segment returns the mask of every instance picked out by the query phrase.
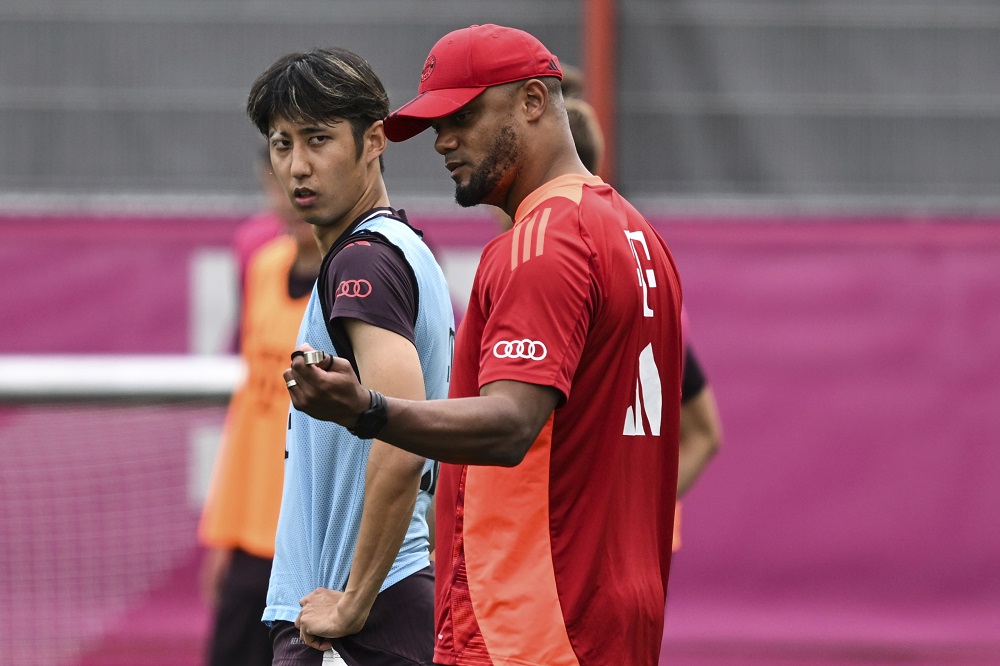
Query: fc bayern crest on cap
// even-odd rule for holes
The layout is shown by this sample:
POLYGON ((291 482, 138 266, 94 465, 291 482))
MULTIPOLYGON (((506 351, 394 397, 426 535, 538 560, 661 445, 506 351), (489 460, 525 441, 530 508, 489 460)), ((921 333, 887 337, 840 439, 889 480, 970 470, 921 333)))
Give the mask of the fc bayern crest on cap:
POLYGON ((427 80, 433 72, 436 62, 435 56, 431 53, 426 60, 420 77, 420 81, 423 82, 427 80))

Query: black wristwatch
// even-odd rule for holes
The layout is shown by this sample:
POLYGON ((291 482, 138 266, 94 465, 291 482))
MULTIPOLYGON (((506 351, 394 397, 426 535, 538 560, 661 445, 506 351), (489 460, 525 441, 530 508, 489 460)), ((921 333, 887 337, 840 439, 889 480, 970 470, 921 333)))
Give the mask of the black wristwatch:
POLYGON ((352 428, 348 428, 349 432, 361 439, 374 439, 386 424, 388 419, 387 404, 384 396, 376 391, 369 389, 370 397, 370 407, 360 415, 357 424, 352 428))

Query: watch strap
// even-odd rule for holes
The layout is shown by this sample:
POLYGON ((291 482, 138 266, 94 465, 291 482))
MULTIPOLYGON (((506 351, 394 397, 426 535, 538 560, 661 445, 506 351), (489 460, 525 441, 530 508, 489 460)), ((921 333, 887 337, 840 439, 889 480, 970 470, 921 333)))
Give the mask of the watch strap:
POLYGON ((374 439, 386 424, 388 419, 386 399, 382 394, 369 388, 370 400, 370 407, 360 415, 357 424, 352 428, 348 428, 349 432, 361 439, 374 439))

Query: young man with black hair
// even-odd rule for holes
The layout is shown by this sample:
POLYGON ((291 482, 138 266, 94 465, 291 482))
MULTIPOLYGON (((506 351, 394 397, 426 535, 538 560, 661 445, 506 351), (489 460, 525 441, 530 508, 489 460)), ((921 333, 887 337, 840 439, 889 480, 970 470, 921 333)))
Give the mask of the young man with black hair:
MULTIPOLYGON (((269 143, 272 167, 300 217, 311 224, 324 258, 297 340, 345 363, 355 377, 389 396, 416 401, 445 397, 449 387, 454 323, 449 293, 439 266, 415 229, 409 226, 402 212, 391 208, 382 175, 382 155, 387 145, 382 120, 389 108, 383 85, 365 60, 345 49, 319 49, 280 58, 253 83, 247 106, 248 115, 269 143)), ((433 575, 429 565, 426 515, 435 483, 436 464, 375 439, 371 428, 347 427, 314 419, 292 407, 288 420, 286 469, 273 566, 263 620, 271 624, 276 666, 414 664, 430 664, 433 635, 433 575)))

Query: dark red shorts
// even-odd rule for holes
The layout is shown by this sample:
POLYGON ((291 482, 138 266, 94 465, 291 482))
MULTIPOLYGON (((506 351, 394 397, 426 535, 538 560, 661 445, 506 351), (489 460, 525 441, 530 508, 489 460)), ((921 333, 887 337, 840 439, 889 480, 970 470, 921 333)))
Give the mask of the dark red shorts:
POLYGON ((396 583, 378 595, 363 629, 357 634, 332 640, 333 651, 321 652, 310 647, 301 641, 299 630, 290 622, 274 621, 271 631, 274 653, 273 666, 430 666, 433 662, 434 624, 433 606, 434 598, 433 565, 396 583))

